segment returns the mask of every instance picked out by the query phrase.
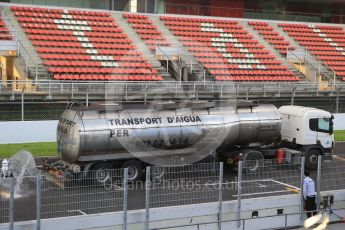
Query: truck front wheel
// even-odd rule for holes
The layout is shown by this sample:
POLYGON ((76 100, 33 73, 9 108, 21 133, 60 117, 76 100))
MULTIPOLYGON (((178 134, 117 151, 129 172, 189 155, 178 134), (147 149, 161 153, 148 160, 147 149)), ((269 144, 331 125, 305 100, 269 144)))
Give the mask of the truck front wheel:
POLYGON ((315 149, 310 149, 305 155, 305 168, 309 170, 315 170, 317 167, 318 161, 318 157, 320 154, 321 153, 319 149, 317 149, 313 148, 315 149))

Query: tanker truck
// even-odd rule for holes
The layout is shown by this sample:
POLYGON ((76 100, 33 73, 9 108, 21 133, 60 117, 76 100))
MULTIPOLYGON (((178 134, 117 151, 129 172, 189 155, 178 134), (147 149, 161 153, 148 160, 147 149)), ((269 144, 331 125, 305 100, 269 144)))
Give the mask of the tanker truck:
POLYGON ((263 159, 276 157, 278 151, 281 159, 288 160, 301 155, 306 156, 305 166, 309 169, 315 169, 317 165, 318 154, 330 159, 334 143, 333 132, 333 116, 328 112, 319 109, 296 106, 283 106, 278 108, 270 104, 238 103, 227 104, 205 101, 190 101, 185 103, 177 102, 167 102, 153 103, 140 106, 111 104, 107 105, 98 105, 87 107, 80 105, 73 104, 64 111, 58 123, 57 134, 58 153, 61 157, 59 163, 54 165, 50 164, 49 169, 68 171, 70 173, 77 173, 86 176, 91 171, 102 171, 114 168, 128 168, 129 180, 137 180, 143 176, 145 166, 152 165, 165 165, 188 164, 215 159, 223 161, 226 165, 235 169, 240 159, 244 162, 255 162, 248 169, 254 171, 263 163, 263 159))

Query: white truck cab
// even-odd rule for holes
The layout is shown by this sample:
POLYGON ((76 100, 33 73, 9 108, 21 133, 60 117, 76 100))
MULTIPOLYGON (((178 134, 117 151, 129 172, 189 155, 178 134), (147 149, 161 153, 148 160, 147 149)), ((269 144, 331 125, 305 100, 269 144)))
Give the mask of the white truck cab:
POLYGON ((306 165, 310 164, 311 168, 315 168, 317 161, 317 156, 321 154, 327 157, 331 157, 331 151, 334 145, 333 124, 333 117, 331 113, 320 109, 298 106, 283 106, 279 108, 282 119, 281 140, 285 142, 290 143, 301 149, 305 152, 306 160, 306 165))

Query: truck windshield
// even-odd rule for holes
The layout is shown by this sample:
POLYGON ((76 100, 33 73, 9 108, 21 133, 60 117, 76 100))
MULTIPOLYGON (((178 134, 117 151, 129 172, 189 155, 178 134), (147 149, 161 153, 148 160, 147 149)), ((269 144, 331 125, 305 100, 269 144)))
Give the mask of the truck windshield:
POLYGON ((310 130, 318 132, 330 133, 331 135, 332 131, 332 125, 331 118, 313 118, 315 119, 310 119, 309 123, 310 129, 310 130))

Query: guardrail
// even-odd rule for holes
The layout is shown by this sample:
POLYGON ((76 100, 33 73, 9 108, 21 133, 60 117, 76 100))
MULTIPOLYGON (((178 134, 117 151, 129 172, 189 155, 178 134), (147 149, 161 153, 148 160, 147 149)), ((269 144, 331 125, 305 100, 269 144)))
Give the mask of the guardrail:
POLYGON ((120 96, 124 101, 128 100, 131 96, 143 98, 145 100, 153 95, 156 97, 160 95, 163 97, 183 98, 192 96, 193 98, 198 99, 200 95, 207 95, 212 96, 216 95, 220 99, 225 99, 230 97, 241 97, 247 99, 254 96, 259 97, 273 96, 277 98, 282 96, 280 95, 291 97, 292 105, 295 95, 302 95, 306 96, 315 95, 319 95, 323 93, 334 96, 338 98, 345 93, 345 83, 338 83, 334 84, 328 83, 322 85, 322 89, 318 83, 302 82, 297 83, 281 82, 225 82, 205 81, 183 82, 171 81, 149 82, 134 82, 112 81, 56 81, 50 80, 48 81, 38 81, 33 84, 26 81, 8 81, 0 83, 0 96, 5 95, 12 94, 13 98, 16 94, 44 95, 51 99, 53 96, 64 95, 73 98, 77 95, 82 95, 87 98, 94 96, 99 98, 102 97, 107 98, 107 95, 120 96))
POLYGON ((345 88, 345 82, 328 83, 326 89, 320 90, 318 82, 254 82, 210 81, 196 81, 188 82, 166 81, 149 82, 139 81, 69 81, 41 80, 32 82, 19 80, 17 81, 1 81, 2 89, 0 86, 0 93, 16 92, 16 90, 21 92, 25 87, 25 93, 35 93, 62 94, 67 93, 71 94, 76 93, 92 94, 103 93, 109 93, 117 89, 122 89, 121 93, 132 92, 151 91, 153 93, 167 93, 167 90, 182 90, 195 91, 200 90, 207 91, 211 93, 235 93, 239 91, 245 92, 256 91, 288 92, 305 91, 315 92, 319 91, 340 91, 345 88))
POLYGON ((25 81, 8 81, 0 82, 0 120, 4 121, 15 120, 53 120, 58 119, 68 103, 73 100, 77 100, 83 103, 87 106, 93 103, 99 103, 99 101, 107 101, 113 103, 129 103, 134 102, 143 103, 154 100, 184 100, 188 99, 195 100, 214 100, 218 101, 239 99, 252 100, 275 104, 277 106, 289 104, 314 107, 329 111, 333 113, 345 112, 345 83, 337 83, 336 85, 328 84, 320 86, 316 83, 258 82, 224 82, 204 81, 188 82, 170 81, 150 82, 90 81, 52 81, 38 81, 34 83, 25 81))

